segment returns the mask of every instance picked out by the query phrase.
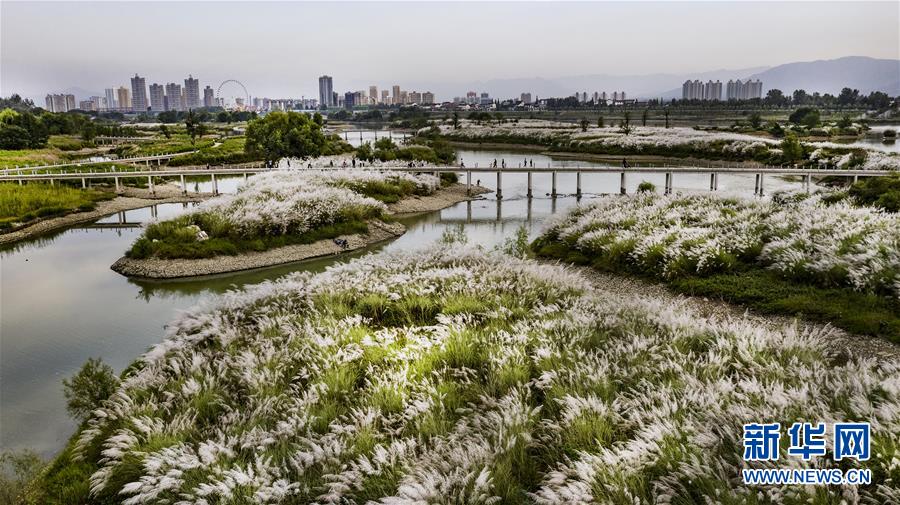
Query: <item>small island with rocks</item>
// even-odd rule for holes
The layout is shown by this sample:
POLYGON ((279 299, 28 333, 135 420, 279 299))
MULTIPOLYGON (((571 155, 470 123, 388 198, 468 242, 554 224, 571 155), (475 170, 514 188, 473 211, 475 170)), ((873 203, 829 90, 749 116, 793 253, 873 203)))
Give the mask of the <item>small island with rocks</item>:
POLYGON ((152 223, 126 253, 111 266, 114 271, 130 277, 157 279, 170 279, 229 273, 278 265, 355 250, 402 235, 406 228, 392 218, 396 214, 436 211, 486 191, 480 187, 470 190, 464 185, 432 175, 370 170, 304 170, 300 171, 276 171, 253 176, 234 195, 225 195, 205 202, 189 213, 173 219, 152 223))

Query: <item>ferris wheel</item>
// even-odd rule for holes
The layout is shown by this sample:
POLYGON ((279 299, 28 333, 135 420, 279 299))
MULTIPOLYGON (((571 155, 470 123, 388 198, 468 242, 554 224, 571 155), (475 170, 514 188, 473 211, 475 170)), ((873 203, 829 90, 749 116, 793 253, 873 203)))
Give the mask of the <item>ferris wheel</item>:
POLYGON ((229 98, 235 98, 235 103, 230 107, 236 109, 250 106, 250 95, 246 88, 240 81, 233 79, 229 79, 222 82, 218 87, 216 91, 216 95, 217 103, 221 100, 224 107, 228 108, 228 104, 224 102, 225 97, 222 96, 222 91, 224 87, 227 90, 232 87, 239 88, 243 92, 239 95, 230 95, 229 98), (238 103, 237 99, 243 99, 244 101, 242 106, 238 103))

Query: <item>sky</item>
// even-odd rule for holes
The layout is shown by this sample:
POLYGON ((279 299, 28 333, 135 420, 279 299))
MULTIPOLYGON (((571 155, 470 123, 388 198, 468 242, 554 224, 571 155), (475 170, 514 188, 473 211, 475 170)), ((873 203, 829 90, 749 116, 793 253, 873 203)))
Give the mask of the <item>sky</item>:
POLYGON ((2 0, 0 4, 0 95, 18 93, 35 99, 73 87, 101 93, 104 88, 128 84, 135 72, 151 83, 182 82, 190 73, 214 88, 225 79, 241 80, 255 97, 317 97, 317 76, 333 75, 335 91, 362 89, 367 84, 425 89, 429 84, 533 77, 552 78, 593 74, 638 75, 656 73, 683 73, 765 66, 854 55, 900 59, 900 2, 588 2, 417 2, 190 2, 18 2, 2 0))

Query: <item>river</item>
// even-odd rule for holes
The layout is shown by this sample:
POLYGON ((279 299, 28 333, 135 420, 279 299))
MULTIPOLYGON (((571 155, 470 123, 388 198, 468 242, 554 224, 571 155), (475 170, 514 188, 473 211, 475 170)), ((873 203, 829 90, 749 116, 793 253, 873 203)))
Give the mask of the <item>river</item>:
MULTIPOLYGON (((534 175, 534 200, 526 199, 526 174, 506 174, 503 178, 503 201, 488 193, 482 200, 461 203, 442 211, 401 219, 409 231, 398 239, 354 253, 263 270, 192 281, 154 282, 129 280, 108 268, 142 232, 136 224, 151 220, 151 208, 138 209, 102 219, 92 225, 78 226, 0 250, 0 450, 33 449, 48 458, 60 450, 77 426, 66 414, 61 379, 72 376, 88 358, 99 357, 119 372, 142 353, 163 338, 165 323, 201 300, 224 291, 303 270, 319 271, 336 262, 378 250, 395 251, 424 247, 438 239, 448 227, 463 224, 469 240, 490 248, 510 237, 524 224, 532 238, 539 233, 547 217, 575 206, 575 174, 558 174, 559 199, 549 199, 550 175, 534 175), (112 226, 122 220, 126 226, 112 226)), ((504 159, 511 168, 527 159, 537 166, 602 165, 595 163, 552 159, 544 155, 509 152, 460 150, 459 157, 469 166, 486 166, 495 159, 504 159)), ((583 174, 583 202, 604 193, 618 193, 619 174, 583 174)), ((723 190, 738 190, 752 196, 753 176, 722 175, 718 186, 723 190)), ((708 175, 675 175, 675 189, 708 190, 708 175)), ((174 216, 189 208, 187 204, 162 204, 154 209, 159 220, 174 216)), ((663 174, 629 175, 628 190, 632 192, 643 179, 662 187, 663 174)), ((767 189, 799 188, 799 184, 771 177, 766 179, 767 189)), ((242 179, 221 180, 220 190, 233 191, 242 179)), ((496 178, 490 174, 480 174, 482 185, 495 190, 496 178)))

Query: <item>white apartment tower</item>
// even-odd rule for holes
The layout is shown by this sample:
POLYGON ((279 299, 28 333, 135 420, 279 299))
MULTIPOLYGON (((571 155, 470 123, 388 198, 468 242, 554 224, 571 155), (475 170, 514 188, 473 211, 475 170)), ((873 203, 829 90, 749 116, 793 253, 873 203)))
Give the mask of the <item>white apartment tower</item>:
POLYGON ((150 105, 151 112, 161 112, 166 110, 165 105, 166 105, 165 98, 165 87, 157 83, 149 85, 150 105))
POLYGON ((199 81, 191 76, 184 80, 184 89, 185 105, 187 109, 196 109, 202 106, 200 95, 199 81))

